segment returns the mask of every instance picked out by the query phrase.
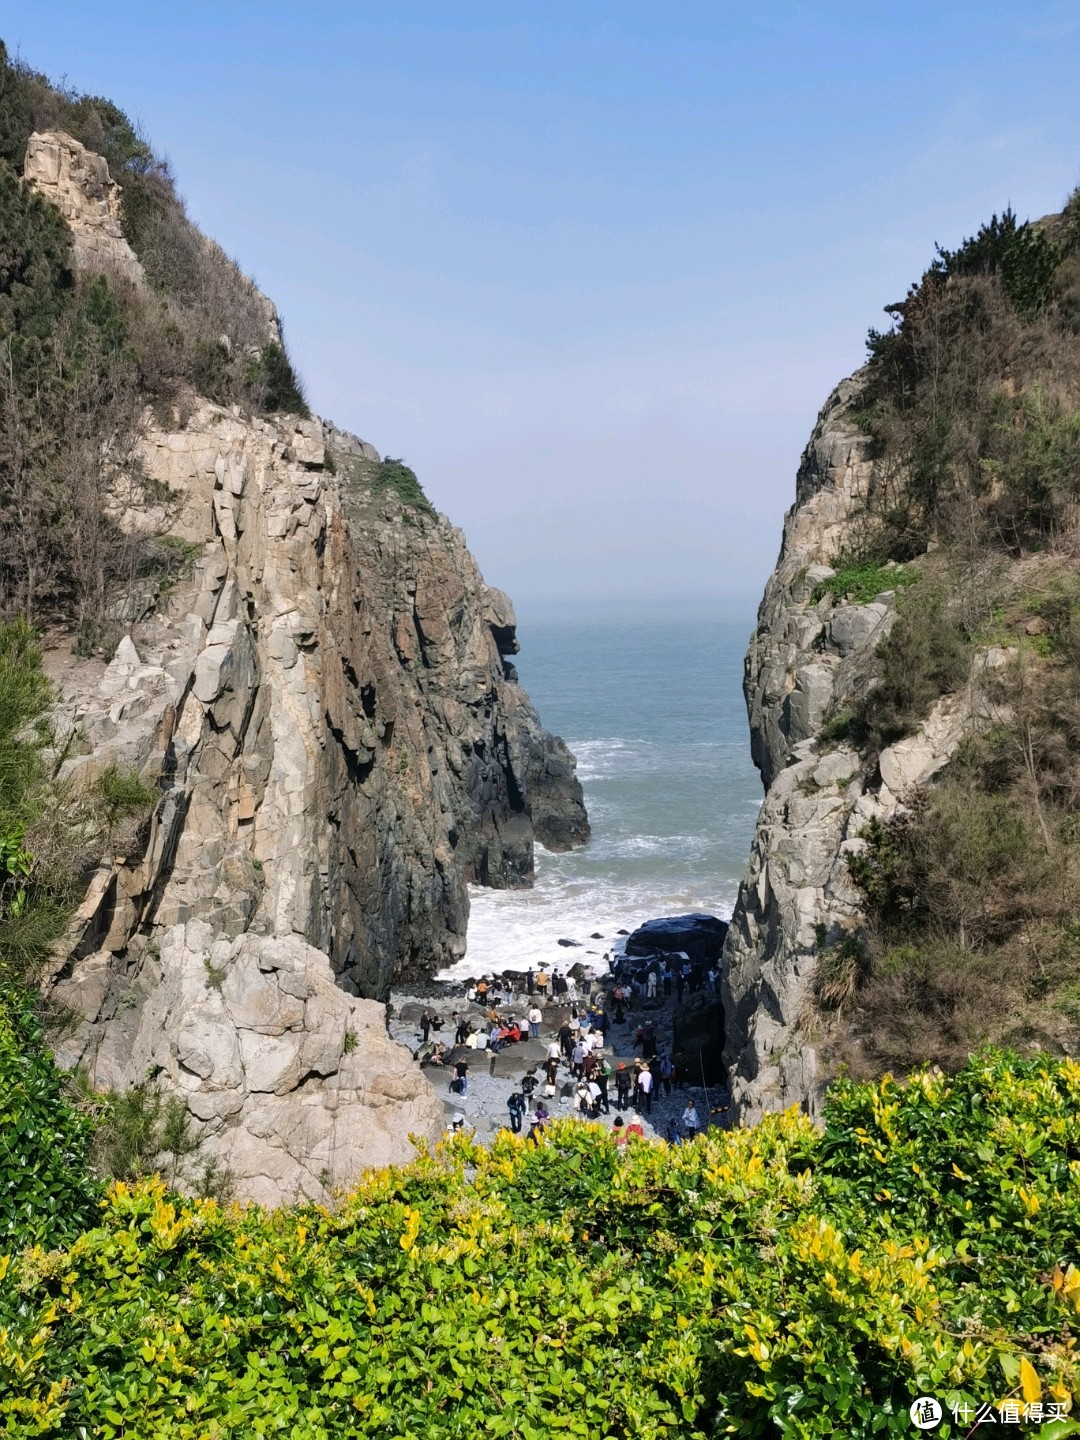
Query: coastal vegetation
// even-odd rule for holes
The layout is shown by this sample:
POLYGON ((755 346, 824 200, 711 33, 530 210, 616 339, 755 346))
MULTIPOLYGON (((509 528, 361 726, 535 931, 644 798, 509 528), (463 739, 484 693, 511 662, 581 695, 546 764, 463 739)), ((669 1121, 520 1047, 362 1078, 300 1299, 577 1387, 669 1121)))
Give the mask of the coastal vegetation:
POLYGON ((386 496, 395 497, 405 508, 405 514, 414 509, 434 517, 435 511, 424 491, 414 470, 401 459, 389 457, 379 460, 353 456, 338 457, 336 464, 346 488, 347 495, 360 491, 378 498, 386 496))
MULTIPOLYGON (((951 1077, 925 1071, 906 1083, 834 1084, 820 1131, 796 1111, 680 1145, 614 1140, 610 1132, 576 1121, 555 1122, 539 1145, 504 1131, 489 1148, 458 1137, 402 1168, 372 1172, 331 1208, 309 1205, 268 1212, 171 1194, 162 1179, 113 1184, 96 1199, 78 1173, 89 1131, 31 1036, 37 1127, 58 1138, 46 1156, 26 1125, 5 1126, 0 1202, 0 1434, 155 1440, 288 1433, 300 1440, 498 1435, 544 1440, 553 1435, 698 1440, 732 1434, 800 1437, 909 1435, 912 1399, 935 1394, 946 1406, 942 1436, 967 1433, 951 1416, 987 1402, 1063 1415, 1080 1389, 1076 1328, 1080 1297, 1075 1136, 1080 1117, 1080 1065, 984 1052, 951 1077), (58 1173, 66 1200, 42 1214, 36 1195, 58 1173)), ((1054 1438, 1077 1432, 1067 1420, 1041 1432, 1054 1438)))
MULTIPOLYGON (((833 1083, 819 1128, 795 1111, 679 1144, 628 1141, 580 1121, 557 1121, 533 1142, 504 1132, 487 1148, 464 1136, 427 1147, 411 1165, 369 1173, 329 1203, 265 1209, 228 1202, 229 1177, 201 1165, 186 1106, 151 1074, 111 1097, 58 1070, 45 1041, 64 1022, 34 990, 105 846, 136 856, 159 795, 156 776, 111 765, 77 791, 63 780, 65 758, 80 740, 49 725, 51 691, 32 624, 73 617, 80 655, 106 648, 116 598, 143 580, 165 587, 193 560, 180 544, 129 534, 116 518, 125 504, 168 509, 138 469, 147 406, 179 418, 197 394, 252 414, 308 409, 265 303, 227 257, 191 227, 167 166, 110 102, 59 89, 0 51, 0 941, 0 1435, 149 1440, 288 1434, 296 1439, 593 1435, 632 1440, 711 1440, 724 1435, 907 1435, 916 1394, 942 1398, 945 1436, 968 1432, 959 1417, 985 1403, 1040 1410, 1047 1440, 1080 1432, 1063 1414, 1079 1396, 1080 1064, 1013 1050, 1062 1049, 1080 1033, 1077 788, 1080 783, 1080 592, 1073 579, 1080 431, 1080 373, 1072 356, 1080 314, 1080 201, 1043 229, 998 217, 955 252, 942 251, 872 347, 860 412, 877 465, 858 548, 814 596, 868 603, 888 589, 897 595, 897 621, 879 649, 877 682, 829 724, 862 750, 867 767, 969 678, 976 655, 999 652, 984 686, 993 714, 928 792, 892 822, 870 824, 850 870, 866 901, 866 930, 822 948, 816 983, 820 1008, 845 1020, 851 1074, 833 1083), (122 191, 122 226, 149 283, 76 275, 65 221, 18 181, 29 134, 59 126, 105 157, 122 191)), ((337 458, 343 482, 412 512, 432 509, 405 461, 337 458)), ((229 972, 207 955, 196 977, 216 1001, 229 972)), ((347 1028, 339 1048, 351 1055, 363 1033, 347 1028)))
POLYGON ((1060 1051, 1080 1043, 1075 922, 1080 886, 1076 809, 1080 791, 1080 596, 1075 577, 1080 509, 1080 191, 1059 215, 1028 225, 1006 210, 953 251, 942 250, 904 300, 887 308, 894 322, 888 332, 872 331, 853 417, 866 434, 873 465, 869 493, 855 524, 860 543, 819 593, 864 601, 891 571, 912 577, 898 597, 894 627, 878 646, 875 682, 825 725, 822 742, 852 741, 871 770, 881 750, 916 731, 940 698, 963 691, 976 676, 982 718, 930 789, 911 794, 893 820, 869 824, 849 868, 865 899, 866 923, 844 954, 820 952, 833 981, 817 986, 823 1011, 840 1015, 832 1057, 864 1077, 932 1062, 954 1069, 983 1041, 1060 1051))
POLYGON ((61 777, 62 764, 78 737, 58 733, 49 716, 54 691, 43 669, 41 649, 34 631, 22 620, 0 624, 0 983, 33 983, 48 959, 85 887, 106 842, 133 852, 159 793, 144 777, 113 763, 90 783, 77 788, 61 777))
POLYGON ((169 169, 121 110, 106 100, 57 87, 22 63, 12 62, 0 42, 0 597, 0 614, 40 621, 61 618, 74 625, 84 651, 107 642, 117 596, 129 592, 135 579, 155 574, 161 560, 151 537, 129 533, 118 521, 125 508, 147 501, 137 455, 149 405, 162 414, 184 410, 194 394, 250 412, 308 412, 301 388, 272 323, 272 308, 230 259, 189 221, 169 169), (60 212, 19 180, 30 134, 50 128, 60 128, 105 158, 121 192, 121 229, 147 275, 145 287, 117 274, 77 274, 72 264, 72 234, 60 212))

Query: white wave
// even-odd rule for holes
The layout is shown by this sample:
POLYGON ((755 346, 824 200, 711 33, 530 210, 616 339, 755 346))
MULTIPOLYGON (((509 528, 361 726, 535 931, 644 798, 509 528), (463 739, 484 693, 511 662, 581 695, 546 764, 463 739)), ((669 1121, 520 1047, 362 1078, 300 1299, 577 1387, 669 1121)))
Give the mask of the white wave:
POLYGON ((466 958, 442 973, 440 978, 456 978, 511 969, 566 967, 578 961, 601 967, 603 954, 622 944, 618 929, 631 931, 646 920, 663 915, 702 911, 730 919, 736 886, 720 882, 714 890, 664 886, 662 882, 634 885, 605 880, 574 879, 545 883, 544 874, 531 891, 496 891, 470 887, 471 907, 466 958), (558 945, 560 938, 579 942, 572 948, 558 945))

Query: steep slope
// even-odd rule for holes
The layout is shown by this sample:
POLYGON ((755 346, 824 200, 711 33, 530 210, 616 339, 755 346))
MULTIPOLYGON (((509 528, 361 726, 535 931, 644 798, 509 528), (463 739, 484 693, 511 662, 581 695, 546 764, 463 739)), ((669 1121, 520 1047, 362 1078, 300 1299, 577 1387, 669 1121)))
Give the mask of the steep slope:
POLYGON ((1077 884, 1073 816, 1077 797, 1076 503, 1080 496, 1080 384, 1073 319, 1077 284, 1075 200, 1063 215, 1031 227, 996 218, 955 253, 944 252, 893 313, 894 330, 870 336, 870 364, 836 389, 823 408, 801 464, 778 564, 767 586, 747 656, 745 685, 753 753, 767 790, 725 950, 726 1053, 736 1114, 743 1122, 795 1102, 816 1115, 824 1087, 841 1062, 860 1075, 932 1062, 953 1068, 983 1040, 1067 1050, 1077 1041, 1074 993, 1080 968, 1069 926, 1077 884))
MULTIPOLYGON (((183 1100, 202 1163, 229 1170, 241 1195, 276 1202, 348 1182, 363 1165, 405 1158, 409 1132, 439 1132, 444 1109, 407 1054, 385 1037, 382 1008, 392 977, 421 978, 464 953, 470 881, 501 887, 531 883, 535 838, 556 849, 585 842, 589 830, 572 756, 540 723, 507 658, 518 649, 511 601, 485 585, 461 534, 400 480, 402 468, 356 438, 305 414, 255 414, 242 403, 218 404, 177 385, 129 424, 123 461, 97 479, 106 523, 137 557, 98 611, 98 623, 122 635, 110 661, 71 658, 66 643, 47 657, 62 700, 55 715, 57 793, 84 794, 127 777, 158 792, 140 823, 118 826, 42 982, 66 1022, 56 1052, 95 1086, 122 1090, 146 1081, 183 1100)), ((156 293, 118 222, 123 209, 104 161, 62 131, 31 135, 23 184, 62 209, 77 287, 104 282, 138 315, 156 293)), ((241 276, 229 281, 259 324, 241 379, 280 372, 280 330, 272 307, 241 276)), ((226 335, 214 364, 233 363, 226 335)))

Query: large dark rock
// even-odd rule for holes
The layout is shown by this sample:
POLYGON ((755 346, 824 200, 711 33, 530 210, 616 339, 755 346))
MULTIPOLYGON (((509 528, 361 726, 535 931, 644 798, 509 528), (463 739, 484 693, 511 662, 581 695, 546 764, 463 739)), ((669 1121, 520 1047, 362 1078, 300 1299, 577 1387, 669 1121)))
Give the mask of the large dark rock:
POLYGON ((693 913, 684 915, 664 917, 648 921, 633 932, 627 941, 625 951, 627 956, 682 952, 688 955, 692 962, 712 962, 720 958, 728 928, 728 922, 707 914, 693 913))

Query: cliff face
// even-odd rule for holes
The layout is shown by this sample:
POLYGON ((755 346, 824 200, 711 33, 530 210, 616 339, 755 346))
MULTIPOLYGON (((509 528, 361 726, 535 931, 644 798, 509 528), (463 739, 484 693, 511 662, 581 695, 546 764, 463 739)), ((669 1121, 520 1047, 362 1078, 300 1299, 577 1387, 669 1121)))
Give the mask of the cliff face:
POLYGON ((861 390, 861 375, 841 383, 822 410, 798 472, 796 502, 786 516, 780 558, 767 586, 745 662, 745 687, 753 755, 766 792, 724 951, 725 1050, 735 1114, 744 1124, 794 1103, 816 1114, 824 1080, 820 1048, 823 1020, 813 1002, 815 978, 823 949, 843 942, 861 920, 862 896, 851 880, 847 857, 866 847, 862 833, 872 820, 889 821, 909 796, 948 763, 964 735, 984 726, 989 716, 978 682, 980 673, 999 662, 1000 652, 977 656, 971 680, 962 692, 939 700, 916 733, 889 746, 869 764, 852 746, 820 734, 827 718, 852 710, 876 681, 877 649, 896 619, 896 593, 886 587, 868 604, 839 603, 824 587, 839 556, 859 549, 872 470, 866 438, 851 419, 851 404, 861 390))
MULTIPOLYGON (((381 1009, 392 979, 425 976, 464 953, 470 881, 503 887, 531 882, 534 838, 556 849, 584 842, 589 832, 572 756, 542 725, 505 657, 518 648, 509 599, 485 585, 459 531, 431 511, 365 485, 359 461, 379 459, 370 446, 316 419, 258 419, 196 399, 167 427, 148 417, 137 472, 117 509, 124 527, 166 536, 179 561, 171 586, 116 598, 130 630, 107 668, 53 659, 62 696, 58 729, 76 738, 62 772, 77 787, 118 766, 158 785, 161 797, 143 833, 103 860, 51 977, 54 997, 74 1018, 57 1051, 98 1085, 121 1089, 151 1076, 182 1099, 203 1140, 201 1155, 231 1168, 242 1194, 271 1201, 323 1194, 367 1164, 403 1158, 409 1132, 439 1131, 444 1110, 406 1053, 384 1039, 381 1009)), ((47 167, 48 144, 31 144, 28 181, 63 170, 65 202, 77 234, 81 176, 88 222, 109 218, 107 181, 76 142, 45 137, 61 159, 47 167)))

